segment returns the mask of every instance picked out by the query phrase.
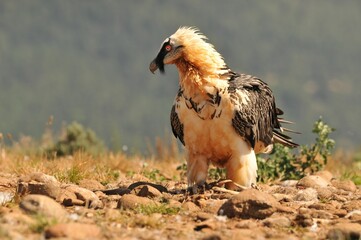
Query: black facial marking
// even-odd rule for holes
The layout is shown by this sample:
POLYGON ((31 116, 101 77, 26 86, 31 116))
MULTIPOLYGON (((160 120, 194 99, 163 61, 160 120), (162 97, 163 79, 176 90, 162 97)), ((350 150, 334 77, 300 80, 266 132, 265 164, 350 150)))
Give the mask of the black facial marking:
POLYGON ((168 37, 168 41, 164 42, 164 43, 161 48, 155 60, 155 64, 156 63, 158 67, 160 72, 163 73, 165 72, 164 65, 164 58, 168 52, 166 49, 166 46, 171 44, 170 43, 171 39, 169 38, 168 37))

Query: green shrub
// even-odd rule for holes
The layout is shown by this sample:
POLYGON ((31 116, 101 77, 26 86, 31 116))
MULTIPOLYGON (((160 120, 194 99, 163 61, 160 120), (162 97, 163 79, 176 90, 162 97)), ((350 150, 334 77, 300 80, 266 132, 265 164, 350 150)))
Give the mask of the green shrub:
POLYGON ((103 153, 105 149, 103 142, 97 138, 96 134, 90 129, 85 129, 80 123, 74 122, 66 127, 66 132, 64 138, 59 140, 57 143, 46 151, 47 155, 52 157, 57 156, 63 156, 72 155, 77 152, 82 151, 80 152, 85 152, 92 155, 97 155, 103 153))
POLYGON ((258 181, 264 182, 279 179, 279 180, 286 179, 299 179, 307 175, 321 170, 327 163, 328 158, 335 146, 335 141, 329 138, 329 134, 335 130, 320 119, 314 123, 312 132, 317 135, 315 141, 312 145, 304 145, 300 146, 298 154, 293 150, 280 144, 274 144, 273 152, 266 159, 261 156, 257 156, 258 166, 258 181))

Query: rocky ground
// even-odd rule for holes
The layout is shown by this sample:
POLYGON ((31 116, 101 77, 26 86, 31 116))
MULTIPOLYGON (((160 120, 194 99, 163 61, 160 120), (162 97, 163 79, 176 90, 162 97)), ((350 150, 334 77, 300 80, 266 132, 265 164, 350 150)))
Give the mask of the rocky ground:
POLYGON ((192 194, 186 191, 186 184, 173 181, 163 181, 162 184, 152 182, 142 176, 121 179, 119 183, 105 186, 96 181, 83 179, 77 185, 61 183, 55 177, 40 173, 34 173, 19 177, 5 174, 0 175, 0 239, 40 239, 44 238, 75 239, 241 239, 361 239, 361 188, 356 186, 352 181, 334 179, 331 173, 324 171, 297 181, 284 181, 277 184, 259 184, 256 188, 242 190, 238 192, 226 190, 221 182, 214 182, 192 194))

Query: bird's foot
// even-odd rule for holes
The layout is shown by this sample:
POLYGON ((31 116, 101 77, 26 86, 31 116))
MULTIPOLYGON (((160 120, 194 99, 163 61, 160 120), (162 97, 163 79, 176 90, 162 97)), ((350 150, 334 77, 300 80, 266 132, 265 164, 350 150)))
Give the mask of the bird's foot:
POLYGON ((188 191, 191 195, 196 194, 200 194, 204 193, 208 188, 209 190, 209 185, 205 182, 200 182, 202 183, 194 184, 192 185, 187 188, 187 193, 188 191))

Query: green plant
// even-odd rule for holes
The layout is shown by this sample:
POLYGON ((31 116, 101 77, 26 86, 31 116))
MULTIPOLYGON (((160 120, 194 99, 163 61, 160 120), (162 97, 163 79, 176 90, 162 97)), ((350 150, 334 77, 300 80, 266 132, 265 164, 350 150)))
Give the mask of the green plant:
POLYGON ((80 167, 76 166, 73 166, 66 170, 67 171, 55 173, 56 178, 60 181, 65 182, 70 182, 76 184, 77 184, 81 181, 80 180, 84 179, 84 171, 81 170, 80 167))
POLYGON ((214 168, 209 168, 208 171, 208 177, 213 180, 217 181, 221 179, 225 179, 226 177, 226 170, 224 168, 212 167, 214 168))
POLYGON ((146 215, 150 215, 154 213, 158 213, 166 215, 173 215, 177 214, 180 210, 180 208, 176 207, 172 207, 164 203, 159 205, 154 204, 146 205, 140 205, 134 210, 138 213, 141 213, 146 215))
POLYGON ((34 215, 34 223, 30 225, 30 230, 36 233, 40 233, 44 231, 46 227, 53 225, 57 223, 57 220, 52 218, 50 219, 40 214, 36 214, 38 215, 34 215))
POLYGON ((142 172, 142 175, 149 179, 153 181, 159 181, 161 182, 166 180, 166 178, 161 174, 160 170, 156 169, 148 170, 144 169, 142 172))
POLYGON ((329 127, 321 118, 314 123, 312 132, 317 135, 315 141, 312 145, 305 145, 301 146, 298 155, 291 149, 280 144, 274 144, 273 153, 266 159, 260 156, 257 156, 258 164, 258 181, 264 182, 277 179, 299 179, 308 174, 311 174, 320 170, 327 164, 327 160, 335 146, 335 141, 329 138, 329 134, 335 130, 329 127))
POLYGON ((74 122, 67 126, 66 129, 65 136, 61 139, 53 146, 46 150, 47 156, 63 156, 72 155, 75 153, 80 151, 88 153, 92 155, 97 155, 104 152, 105 148, 103 142, 97 138, 96 134, 90 129, 85 129, 80 123, 74 122))

